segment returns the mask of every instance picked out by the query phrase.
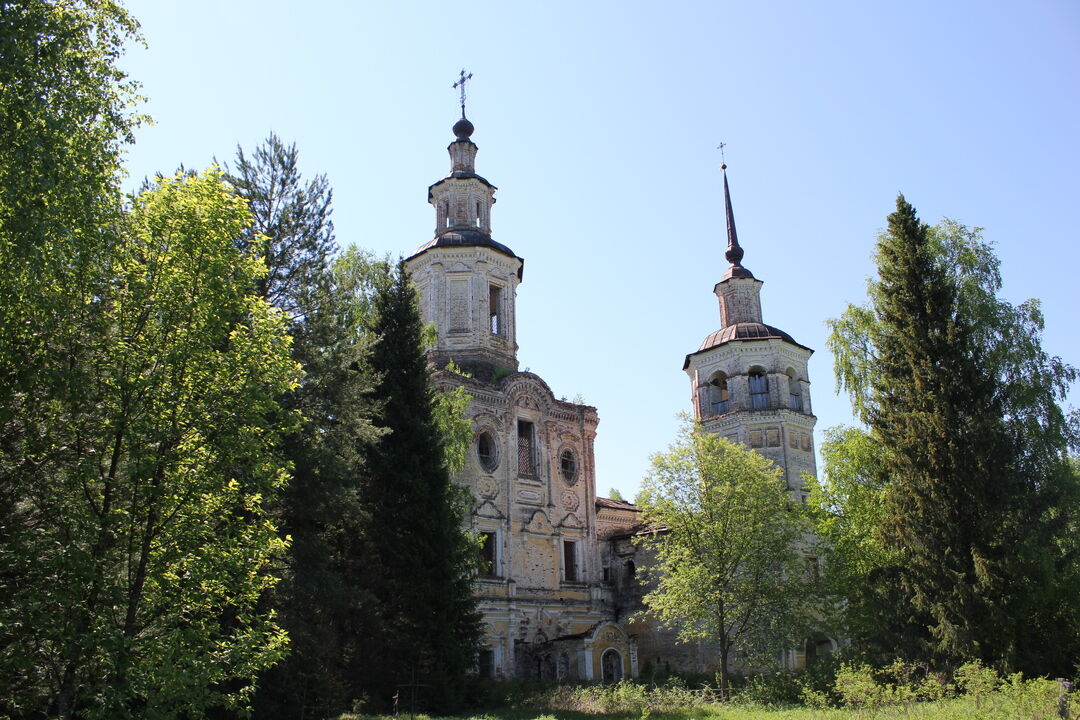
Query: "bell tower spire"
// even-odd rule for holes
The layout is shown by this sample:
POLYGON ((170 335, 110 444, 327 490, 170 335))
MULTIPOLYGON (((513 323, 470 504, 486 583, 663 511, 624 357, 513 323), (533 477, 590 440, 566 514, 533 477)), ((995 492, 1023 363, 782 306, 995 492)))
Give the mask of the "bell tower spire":
POLYGON ((783 468, 788 489, 797 497, 805 498, 803 473, 816 473, 812 442, 815 419, 811 410, 807 364, 812 351, 778 328, 763 323, 760 296, 762 283, 742 264, 744 250, 738 241, 726 165, 722 163, 723 187, 727 236, 725 258, 729 265, 713 290, 719 302, 720 329, 707 336, 697 351, 686 356, 683 367, 690 379, 695 416, 705 429, 754 448, 783 468))

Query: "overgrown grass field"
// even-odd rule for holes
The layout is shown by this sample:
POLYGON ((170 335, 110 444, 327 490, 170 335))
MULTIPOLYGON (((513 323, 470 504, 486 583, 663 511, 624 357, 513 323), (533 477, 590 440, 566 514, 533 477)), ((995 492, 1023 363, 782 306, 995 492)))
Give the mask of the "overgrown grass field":
MULTIPOLYGON (((750 692, 730 702, 710 702, 700 693, 679 685, 653 688, 629 682, 603 686, 560 686, 524 695, 504 707, 463 715, 452 720, 1059 720, 1080 720, 1080 692, 1065 693, 1060 683, 1046 679, 1024 680, 1017 675, 1000 680, 989 671, 972 674, 956 683, 942 684, 935 690, 927 689, 925 683, 883 683, 870 673, 854 667, 846 676, 840 672, 836 694, 805 693, 802 704, 755 702, 750 692), (937 699, 926 699, 927 694, 940 693, 937 699)), ((344 715, 338 720, 396 720, 391 716, 364 715, 344 715)), ((403 712, 397 719, 404 717, 432 720, 426 715, 411 716, 403 712)))

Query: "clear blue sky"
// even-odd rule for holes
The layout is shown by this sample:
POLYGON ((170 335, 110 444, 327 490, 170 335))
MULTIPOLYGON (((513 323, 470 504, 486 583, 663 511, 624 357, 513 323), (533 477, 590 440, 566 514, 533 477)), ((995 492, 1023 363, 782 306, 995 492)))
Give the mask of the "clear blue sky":
POLYGON ((847 398, 835 396, 824 322, 863 297, 874 239, 901 190, 929 223, 948 217, 983 228, 1002 260, 1007 299, 1042 298, 1046 321, 1045 348, 1080 364, 1077 212, 1080 202, 1080 4, 1070 0, 875 3, 871 2, 347 2, 140 0, 126 3, 141 23, 150 49, 134 48, 122 63, 142 84, 155 125, 141 130, 128 161, 132 188, 147 174, 232 159, 237 144, 252 149, 272 130, 298 145, 305 174, 326 173, 334 189, 337 241, 406 256, 432 236, 435 219, 425 189, 450 169, 446 149, 459 108, 451 85, 462 66, 475 73, 468 99, 479 172, 500 188, 492 218, 494 237, 527 260, 517 303, 520 364, 545 378, 558 397, 580 395, 600 413, 597 486, 633 495, 653 453, 671 442, 691 394, 681 363, 719 323, 712 287, 726 267, 718 144, 725 141, 734 208, 747 266, 763 281, 764 319, 816 350, 809 372, 819 430, 851 420, 847 398))

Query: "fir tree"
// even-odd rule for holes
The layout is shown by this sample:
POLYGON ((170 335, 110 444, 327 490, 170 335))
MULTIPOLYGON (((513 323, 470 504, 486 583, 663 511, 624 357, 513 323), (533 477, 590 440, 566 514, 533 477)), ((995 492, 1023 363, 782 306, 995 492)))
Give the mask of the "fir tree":
POLYGON ((283 398, 283 405, 300 413, 303 424, 284 446, 294 474, 275 512, 282 533, 291 538, 284 580, 267 601, 277 609, 292 641, 290 656, 263 676, 255 705, 260 717, 332 716, 346 711, 364 692, 362 681, 368 669, 365 642, 382 620, 374 598, 367 589, 379 570, 369 561, 359 490, 364 477, 364 454, 381 434, 371 421, 379 402, 371 396, 372 378, 367 357, 370 301, 374 286, 387 275, 387 268, 356 249, 337 259, 331 216, 332 192, 324 175, 305 183, 298 166, 298 150, 272 133, 250 156, 238 147, 237 166, 230 179, 250 205, 254 220, 247 234, 264 237, 259 245, 268 270, 255 289, 288 316, 293 340, 293 356, 305 371, 300 386, 283 398))
POLYGON ((479 618, 471 586, 477 563, 477 548, 463 528, 465 508, 464 490, 451 481, 444 453, 443 441, 433 416, 435 397, 422 347, 423 329, 415 293, 401 262, 391 284, 376 294, 377 337, 370 360, 379 379, 375 394, 385 402, 378 423, 389 431, 372 453, 363 503, 370 517, 367 533, 383 575, 374 590, 386 621, 378 638, 366 649, 381 661, 372 689, 384 700, 400 690, 401 703, 445 711, 460 703, 463 680, 474 663, 479 633, 479 618))
MULTIPOLYGON (((881 447, 880 472, 886 507, 878 534, 886 549, 900 554, 896 572, 907 600, 921 616, 913 620, 929 629, 930 651, 949 660, 977 659, 1041 673, 1049 669, 1038 647, 1051 641, 1053 618, 1069 618, 1077 602, 1065 599, 1057 571, 1073 564, 1071 545, 1059 542, 1074 507, 1065 501, 1069 475, 1065 451, 1075 440, 1075 430, 1056 404, 1076 371, 1044 353, 1039 344, 1041 318, 1033 301, 1015 308, 995 297, 1000 284, 996 259, 974 233, 949 222, 933 229, 920 222, 913 207, 900 196, 877 248, 879 279, 870 283, 870 306, 850 308, 834 325, 830 345, 837 357, 838 380, 852 395, 857 412, 881 447)), ((1068 651, 1049 664, 1066 667, 1068 651)))

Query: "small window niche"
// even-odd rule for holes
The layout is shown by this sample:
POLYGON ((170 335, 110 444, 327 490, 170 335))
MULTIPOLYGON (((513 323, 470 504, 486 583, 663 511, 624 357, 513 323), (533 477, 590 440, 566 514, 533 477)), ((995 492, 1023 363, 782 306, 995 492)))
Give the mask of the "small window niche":
POLYGON ((494 284, 489 284, 488 310, 489 314, 489 328, 492 335, 505 335, 505 324, 503 314, 503 288, 494 284))
POLYGON ((572 540, 563 540, 563 556, 564 582, 580 582, 580 575, 577 554, 577 542, 572 540))

